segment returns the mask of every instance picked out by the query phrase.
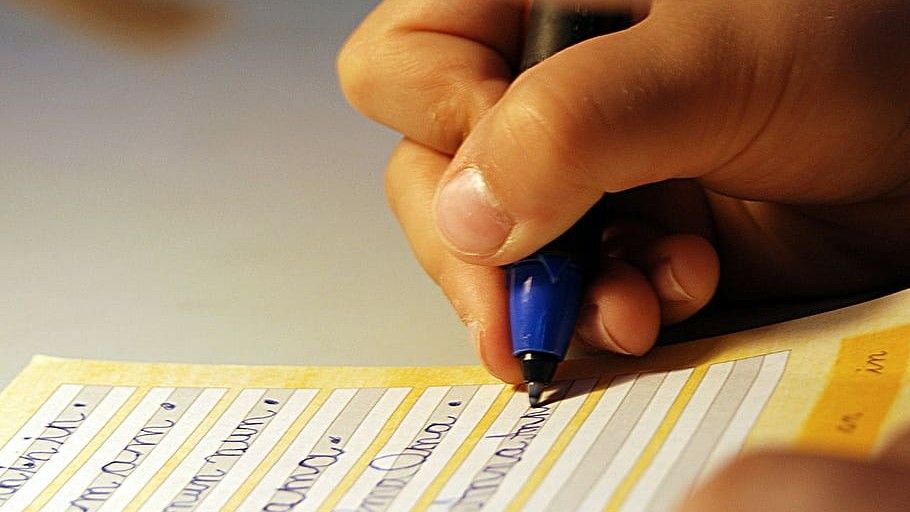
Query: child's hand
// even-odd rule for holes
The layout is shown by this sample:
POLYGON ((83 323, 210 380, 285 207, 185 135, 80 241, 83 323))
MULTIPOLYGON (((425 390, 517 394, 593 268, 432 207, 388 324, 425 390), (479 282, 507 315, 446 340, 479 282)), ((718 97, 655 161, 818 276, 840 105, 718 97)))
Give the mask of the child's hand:
POLYGON ((357 30, 339 56, 340 81, 351 102, 365 114, 401 132, 405 138, 388 163, 388 197, 422 265, 443 289, 471 331, 486 367, 506 381, 520 381, 510 349, 501 265, 528 254, 568 228, 606 192, 616 193, 603 249, 605 265, 587 297, 576 334, 595 346, 640 355, 652 345, 660 324, 684 320, 705 305, 719 287, 723 300, 749 300, 841 294, 899 282, 910 276, 910 4, 902 0, 740 0, 654 1, 645 20, 631 29, 583 43, 542 62, 512 83, 526 2, 519 0, 386 0, 357 30))
POLYGON ((885 448, 877 460, 868 462, 831 458, 805 454, 783 453, 754 454, 737 460, 690 497, 682 508, 681 512, 784 512, 789 511, 812 512, 906 512, 910 506, 910 430, 885 448))

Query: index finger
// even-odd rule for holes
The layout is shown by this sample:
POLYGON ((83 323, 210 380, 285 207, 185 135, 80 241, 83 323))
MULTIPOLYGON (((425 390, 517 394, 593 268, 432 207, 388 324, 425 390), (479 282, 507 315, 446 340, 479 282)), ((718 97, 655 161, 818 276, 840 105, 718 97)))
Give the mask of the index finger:
POLYGON ((353 106, 367 116, 401 133, 414 141, 451 155, 479 117, 499 99, 510 82, 521 39, 521 31, 526 2, 522 0, 386 0, 373 11, 347 41, 338 56, 338 71, 343 91, 353 106))

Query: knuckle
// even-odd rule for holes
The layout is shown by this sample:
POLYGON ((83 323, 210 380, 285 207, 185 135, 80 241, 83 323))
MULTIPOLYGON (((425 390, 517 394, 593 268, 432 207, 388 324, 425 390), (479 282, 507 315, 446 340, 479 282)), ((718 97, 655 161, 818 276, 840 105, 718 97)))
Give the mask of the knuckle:
POLYGON ((404 49, 420 47, 425 34, 417 33, 401 40, 402 50, 398 52, 398 64, 395 79, 400 86, 400 102, 412 104, 413 120, 423 142, 437 150, 453 155, 480 118, 496 103, 506 86, 506 81, 500 78, 504 72, 486 56, 477 54, 477 48, 454 47, 448 54, 434 55, 427 51, 411 52, 404 49))
POLYGON ((453 155, 482 112, 495 102, 498 82, 485 83, 477 75, 478 62, 472 56, 457 52, 434 54, 427 43, 425 32, 388 31, 383 37, 371 36, 368 40, 354 35, 340 51, 336 60, 337 72, 341 89, 350 104, 363 115, 388 126, 444 153, 453 155))
POLYGON ((369 92, 373 87, 375 79, 373 60, 368 49, 369 45, 361 44, 355 33, 344 45, 339 52, 336 59, 336 68, 342 93, 353 107, 362 112, 367 110, 368 102, 371 96, 369 92))
POLYGON ((542 161, 559 162, 553 169, 560 168, 560 180, 565 186, 577 189, 590 187, 592 183, 597 183, 597 178, 586 162, 585 141, 595 127, 589 111, 582 107, 586 100, 578 95, 574 88, 561 86, 548 80, 538 79, 530 80, 518 79, 510 92, 510 101, 506 102, 499 118, 501 128, 508 139, 522 154, 538 156, 542 161), (564 172, 568 168, 572 172, 564 172))
POLYGON ((415 121, 420 127, 421 138, 431 147, 447 154, 454 154, 469 132, 473 110, 466 100, 470 98, 472 91, 469 84, 464 84, 454 79, 463 70, 437 64, 437 66, 426 69, 416 69, 412 72, 410 88, 423 98, 421 111, 415 113, 415 121))
POLYGON ((546 137, 548 142, 563 149, 568 149, 567 142, 584 132, 585 125, 590 121, 579 107, 578 91, 570 87, 565 87, 546 77, 534 77, 527 79, 518 79, 513 86, 513 101, 508 104, 514 108, 510 110, 514 122, 530 128, 535 132, 542 132, 546 137))

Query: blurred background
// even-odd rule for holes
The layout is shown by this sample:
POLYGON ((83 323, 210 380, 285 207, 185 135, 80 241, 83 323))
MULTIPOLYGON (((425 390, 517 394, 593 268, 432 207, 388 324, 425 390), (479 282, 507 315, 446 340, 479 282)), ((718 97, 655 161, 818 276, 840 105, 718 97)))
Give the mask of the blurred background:
POLYGON ((361 0, 230 0, 182 5, 138 0, 24 0, 0 2, 0 385, 5 385, 34 354, 103 359, 286 365, 435 365, 476 363, 466 334, 442 295, 416 264, 385 202, 381 176, 387 156, 397 140, 395 134, 360 117, 345 102, 337 85, 333 59, 345 38, 377 2, 361 0))

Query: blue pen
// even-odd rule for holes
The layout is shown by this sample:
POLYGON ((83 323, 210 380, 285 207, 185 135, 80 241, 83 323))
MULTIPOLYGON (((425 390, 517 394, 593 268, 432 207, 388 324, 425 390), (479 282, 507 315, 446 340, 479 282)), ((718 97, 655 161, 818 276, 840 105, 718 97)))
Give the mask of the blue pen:
MULTIPOLYGON (((596 262, 591 261, 600 240, 600 210, 594 208, 565 233, 533 254, 506 267, 509 292, 510 321, 513 355, 519 359, 531 406, 539 406, 543 390, 552 381, 558 365, 564 358, 574 329, 588 274, 596 262)), ((633 23, 628 13, 595 12, 578 4, 540 1, 532 5, 524 46, 520 71, 525 70, 563 49, 589 38, 628 28, 633 23)))

